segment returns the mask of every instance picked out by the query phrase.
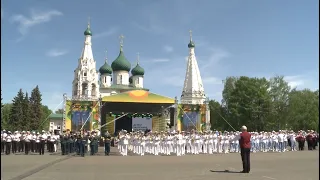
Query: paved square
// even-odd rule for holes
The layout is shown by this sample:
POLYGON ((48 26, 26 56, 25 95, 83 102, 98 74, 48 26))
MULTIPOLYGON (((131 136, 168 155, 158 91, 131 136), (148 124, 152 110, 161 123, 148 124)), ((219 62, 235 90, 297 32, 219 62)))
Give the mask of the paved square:
POLYGON ((1 156, 2 176, 2 180, 17 180, 21 179, 28 180, 77 180, 81 179, 92 180, 104 180, 108 179, 121 180, 197 180, 242 180, 240 179, 253 180, 319 180, 319 151, 305 151, 303 152, 269 153, 256 153, 251 156, 251 174, 232 173, 232 171, 238 171, 242 170, 241 165, 240 154, 234 154, 194 155, 189 155, 181 157, 171 156, 129 156, 125 157, 119 156, 104 156, 100 155, 96 156, 78 157, 68 157, 57 155, 31 155, 27 156, 23 155, 19 155, 1 156), (230 172, 210 172, 213 171, 223 171, 228 170, 230 172))

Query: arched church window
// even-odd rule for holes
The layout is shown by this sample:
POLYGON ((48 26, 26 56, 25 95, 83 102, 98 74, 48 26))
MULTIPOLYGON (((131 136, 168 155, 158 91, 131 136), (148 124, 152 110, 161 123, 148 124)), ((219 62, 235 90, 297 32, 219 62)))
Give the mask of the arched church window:
POLYGON ((108 82, 107 81, 107 77, 105 75, 104 79, 104 83, 108 82))
POLYGON ((88 76, 87 75, 87 72, 84 72, 84 77, 88 76))
POLYGON ((122 75, 119 75, 119 83, 117 84, 122 84, 122 75))

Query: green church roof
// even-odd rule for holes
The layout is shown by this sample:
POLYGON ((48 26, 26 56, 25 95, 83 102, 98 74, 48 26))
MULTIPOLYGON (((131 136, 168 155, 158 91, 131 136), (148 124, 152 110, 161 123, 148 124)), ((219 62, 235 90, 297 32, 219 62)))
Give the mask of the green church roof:
POLYGON ((121 46, 120 51, 120 52, 117 58, 112 62, 111 66, 113 71, 125 71, 129 72, 131 68, 131 64, 126 58, 124 55, 122 48, 121 46))
POLYGON ((145 71, 144 70, 139 64, 138 62, 137 65, 131 70, 131 74, 134 76, 138 75, 143 76, 144 76, 145 71))
POLYGON ((88 23, 87 29, 84 31, 84 35, 87 36, 87 35, 92 36, 91 27, 90 29, 90 24, 88 23))
POLYGON ((99 71, 101 75, 104 74, 112 74, 112 70, 111 66, 106 62, 108 61, 105 61, 104 65, 100 67, 99 71))
POLYGON ((188 45, 188 48, 194 48, 195 46, 195 44, 191 39, 188 45))

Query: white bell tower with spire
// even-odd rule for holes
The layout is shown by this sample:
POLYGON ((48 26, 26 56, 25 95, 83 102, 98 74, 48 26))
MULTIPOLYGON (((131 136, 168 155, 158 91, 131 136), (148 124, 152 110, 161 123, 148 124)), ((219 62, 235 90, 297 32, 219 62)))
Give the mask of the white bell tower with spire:
POLYGON ((209 131, 211 127, 210 118, 209 100, 206 97, 203 84, 195 54, 195 44, 192 39, 192 32, 191 30, 189 31, 190 35, 190 41, 188 45, 189 51, 189 55, 188 57, 186 73, 184 83, 183 90, 181 96, 181 104, 196 105, 201 105, 205 104, 206 109, 205 112, 205 129, 209 131))
POLYGON ((90 24, 90 19, 89 19, 87 28, 84 33, 85 38, 84 45, 81 55, 78 61, 78 67, 75 69, 74 74, 74 79, 72 85, 72 98, 82 100, 80 99, 87 100, 97 100, 99 96, 99 84, 98 82, 99 78, 99 74, 96 69, 96 62, 94 59, 92 49, 92 45, 91 41, 92 35, 90 24))
POLYGON ((184 104, 202 104, 206 101, 206 97, 199 68, 198 65, 195 54, 195 45, 192 39, 192 32, 190 29, 190 41, 188 45, 189 50, 189 54, 187 64, 186 74, 185 77, 183 89, 181 97, 181 103, 184 104))

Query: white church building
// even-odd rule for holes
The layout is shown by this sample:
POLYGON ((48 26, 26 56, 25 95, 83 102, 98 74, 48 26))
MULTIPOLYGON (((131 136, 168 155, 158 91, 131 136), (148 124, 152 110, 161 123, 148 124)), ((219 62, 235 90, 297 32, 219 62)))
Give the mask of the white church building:
POLYGON ((131 69, 131 64, 126 58, 124 54, 123 47, 123 36, 120 36, 120 51, 118 57, 112 62, 110 67, 106 57, 105 63, 99 68, 99 71, 97 71, 92 49, 92 33, 89 22, 88 26, 84 33, 85 38, 84 45, 81 55, 78 61, 78 67, 74 71, 74 79, 72 83, 72 100, 97 100, 101 97, 108 96, 120 93, 127 91, 138 89, 149 90, 144 88, 143 87, 144 73, 144 69, 140 66, 139 61, 139 56, 135 67, 131 69))

